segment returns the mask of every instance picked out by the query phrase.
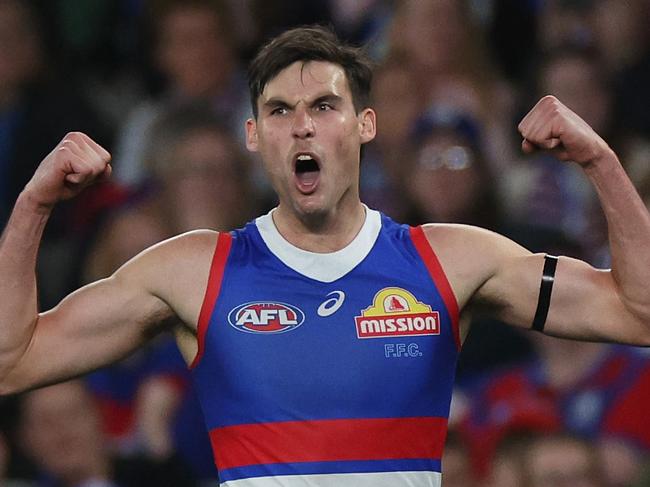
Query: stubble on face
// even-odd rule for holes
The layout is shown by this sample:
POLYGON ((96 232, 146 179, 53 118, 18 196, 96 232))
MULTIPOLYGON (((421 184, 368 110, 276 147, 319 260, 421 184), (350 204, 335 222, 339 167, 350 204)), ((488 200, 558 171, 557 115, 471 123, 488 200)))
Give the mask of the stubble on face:
POLYGON ((333 63, 313 61, 294 63, 281 72, 267 84, 258 101, 259 115, 256 122, 257 138, 257 149, 261 154, 268 174, 280 200, 279 212, 286 218, 301 221, 304 225, 321 226, 341 210, 353 208, 360 204, 358 192, 360 138, 359 129, 359 117, 355 110, 349 85, 343 68, 333 63), (312 186, 301 184, 301 175, 295 159, 299 156, 312 158, 317 168, 311 176, 316 183, 312 186))

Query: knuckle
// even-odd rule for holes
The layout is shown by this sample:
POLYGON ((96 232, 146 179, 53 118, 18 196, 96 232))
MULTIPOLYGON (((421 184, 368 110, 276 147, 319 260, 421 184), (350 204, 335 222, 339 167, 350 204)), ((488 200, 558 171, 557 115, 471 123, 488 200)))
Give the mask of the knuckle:
POLYGON ((60 148, 66 150, 66 151, 70 151, 74 150, 77 146, 76 142, 75 142, 71 139, 63 139, 65 140, 61 143, 60 148))

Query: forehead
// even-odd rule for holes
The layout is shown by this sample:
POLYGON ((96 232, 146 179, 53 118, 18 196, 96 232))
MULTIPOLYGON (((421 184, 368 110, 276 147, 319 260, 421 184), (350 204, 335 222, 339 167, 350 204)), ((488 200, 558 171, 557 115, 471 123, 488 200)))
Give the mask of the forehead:
POLYGON ((328 94, 332 94, 351 99, 351 94, 347 78, 344 70, 340 65, 323 61, 297 61, 281 71, 267 83, 259 99, 261 103, 274 98, 278 98, 290 102, 296 102, 302 99, 317 97, 328 94))

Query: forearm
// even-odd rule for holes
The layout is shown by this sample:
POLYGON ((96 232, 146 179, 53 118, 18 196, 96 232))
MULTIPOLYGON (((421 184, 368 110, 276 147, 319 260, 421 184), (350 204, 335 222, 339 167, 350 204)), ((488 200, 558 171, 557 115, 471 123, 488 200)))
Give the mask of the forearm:
POLYGON ((30 342, 38 311, 36 276, 35 272, 38 249, 44 228, 49 216, 49 210, 34 203, 26 191, 20 195, 0 240, 0 309, 0 379, 2 379, 20 357, 30 342))
POLYGON ((585 167, 586 172, 596 189, 607 221, 609 242, 612 261, 612 273, 620 291, 621 298, 634 314, 645 320, 650 320, 650 250, 650 215, 629 178, 613 152, 609 152, 599 160, 585 167))

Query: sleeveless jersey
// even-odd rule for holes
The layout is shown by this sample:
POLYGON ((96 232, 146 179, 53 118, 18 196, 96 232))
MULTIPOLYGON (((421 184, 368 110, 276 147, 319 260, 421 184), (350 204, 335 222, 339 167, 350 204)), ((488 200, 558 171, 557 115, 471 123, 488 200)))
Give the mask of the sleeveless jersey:
POLYGON ((366 209, 366 220, 359 234, 345 249, 329 254, 312 253, 296 248, 283 239, 273 224, 271 212, 234 232, 219 235, 198 327, 199 352, 191 366, 208 429, 222 486, 233 487, 433 487, 440 486, 442 456, 459 345, 457 303, 441 267, 422 230, 398 224, 374 210, 366 209))

